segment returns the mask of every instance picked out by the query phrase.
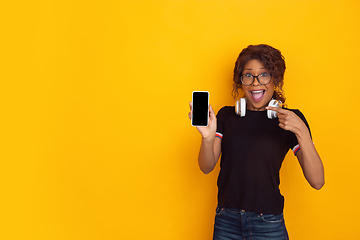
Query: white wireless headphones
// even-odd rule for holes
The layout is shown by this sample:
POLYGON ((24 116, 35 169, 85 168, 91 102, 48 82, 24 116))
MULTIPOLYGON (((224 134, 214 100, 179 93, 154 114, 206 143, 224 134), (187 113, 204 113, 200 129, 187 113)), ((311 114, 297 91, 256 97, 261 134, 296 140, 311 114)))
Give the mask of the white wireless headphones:
MULTIPOLYGON (((241 98, 240 100, 236 101, 235 106, 235 113, 239 116, 244 117, 246 112, 246 98, 241 98)), ((282 106, 282 102, 279 100, 273 99, 269 102, 268 106, 273 107, 277 107, 281 108, 282 106)), ((267 110, 267 116, 270 120, 271 119, 277 118, 276 112, 272 110, 267 110)))

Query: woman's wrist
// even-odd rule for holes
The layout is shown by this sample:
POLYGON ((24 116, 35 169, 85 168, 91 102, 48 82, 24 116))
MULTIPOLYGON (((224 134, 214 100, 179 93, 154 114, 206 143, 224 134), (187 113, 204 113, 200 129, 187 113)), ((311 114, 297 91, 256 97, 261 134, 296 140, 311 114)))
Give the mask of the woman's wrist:
POLYGON ((214 134, 210 134, 206 136, 203 136, 202 134, 202 141, 206 142, 211 143, 215 140, 215 132, 214 134))
POLYGON ((305 140, 307 138, 311 139, 309 131, 305 124, 300 128, 299 128, 298 132, 294 134, 296 135, 298 139, 305 140))

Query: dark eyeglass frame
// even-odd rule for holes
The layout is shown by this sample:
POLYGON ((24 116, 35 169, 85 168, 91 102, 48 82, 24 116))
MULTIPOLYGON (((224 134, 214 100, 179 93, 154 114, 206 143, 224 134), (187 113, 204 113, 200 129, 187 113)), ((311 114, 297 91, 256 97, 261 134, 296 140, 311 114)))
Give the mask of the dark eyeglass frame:
POLYGON ((270 83, 272 79, 272 74, 268 73, 270 76, 270 80, 269 82, 265 84, 261 83, 258 77, 262 74, 264 73, 262 73, 256 76, 254 76, 250 74, 253 78, 253 81, 249 84, 245 84, 243 81, 243 76, 249 74, 249 73, 245 74, 240 75, 240 79, 243 85, 244 84, 246 86, 250 86, 254 83, 255 79, 256 78, 260 85, 266 85, 270 83))

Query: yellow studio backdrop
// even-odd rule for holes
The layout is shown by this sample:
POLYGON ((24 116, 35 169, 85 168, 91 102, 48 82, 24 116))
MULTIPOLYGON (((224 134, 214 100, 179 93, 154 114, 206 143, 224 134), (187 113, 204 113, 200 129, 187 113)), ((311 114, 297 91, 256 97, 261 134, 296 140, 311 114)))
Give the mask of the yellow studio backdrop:
POLYGON ((288 107, 302 110, 310 125, 314 141, 325 165, 326 183, 321 191, 313 190, 306 181, 295 157, 290 152, 284 162, 281 172, 281 191, 285 198, 285 218, 291 239, 357 239, 360 235, 358 223, 360 197, 358 191, 360 179, 359 136, 359 43, 360 1, 346 1, 214 0, 63 1, 36 1, 9 1, 1 4, 1 142, 1 216, 0 239, 90 240, 95 239, 211 239, 217 191, 216 182, 219 166, 209 175, 202 174, 197 165, 197 155, 200 144, 200 135, 187 118, 192 90, 206 90, 210 92, 211 103, 216 112, 224 105, 233 105, 235 100, 231 96, 233 67, 239 52, 250 44, 266 43, 281 50, 286 59, 285 91, 288 107))

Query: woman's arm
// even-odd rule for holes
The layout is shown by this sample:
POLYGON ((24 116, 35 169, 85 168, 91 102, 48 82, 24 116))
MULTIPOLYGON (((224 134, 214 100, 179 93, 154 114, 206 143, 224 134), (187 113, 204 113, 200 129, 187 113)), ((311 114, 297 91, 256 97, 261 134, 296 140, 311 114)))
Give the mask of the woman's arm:
MULTIPOLYGON (((203 172, 206 174, 210 173, 214 168, 219 158, 221 151, 221 139, 215 137, 216 130, 217 126, 217 120, 214 111, 210 104, 209 109, 209 123, 207 127, 197 127, 197 130, 201 133, 202 139, 198 157, 198 163, 201 170, 203 172)), ((191 120, 192 110, 192 102, 190 102, 190 110, 189 117, 191 120)))
POLYGON ((216 165, 220 155, 221 149, 221 139, 220 139, 216 137, 212 140, 210 139, 206 139, 202 138, 202 140, 198 158, 198 163, 200 168, 203 173, 207 174, 211 172, 214 168, 216 165))
POLYGON ((318 190, 321 189, 325 182, 324 177, 324 170, 322 162, 318 153, 312 141, 309 130, 299 116, 297 116, 294 112, 284 109, 271 107, 267 107, 267 109, 276 111, 278 116, 279 122, 279 126, 284 129, 292 132, 296 135, 300 148, 297 154, 297 157, 303 171, 304 176, 312 187, 318 190))
MULTIPOLYGON (((325 182, 324 179, 324 170, 322 162, 318 153, 311 139, 310 134, 305 132, 305 133, 296 134, 300 146, 300 150, 297 153, 297 157, 300 164, 302 168, 304 176, 312 187, 318 190, 321 189, 325 182)), ((306 128, 306 129, 308 133, 308 129, 306 128)))

